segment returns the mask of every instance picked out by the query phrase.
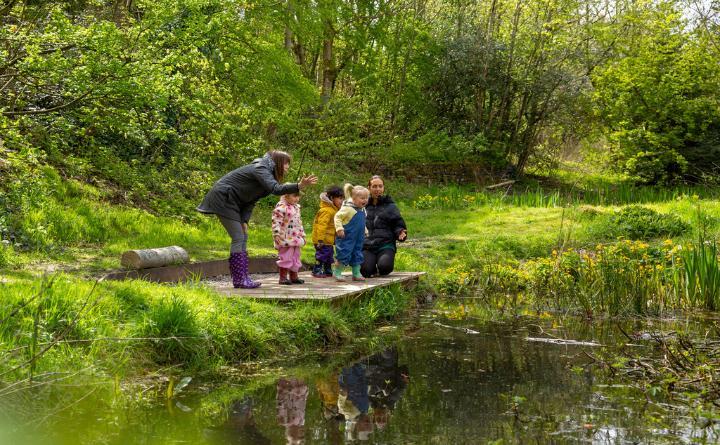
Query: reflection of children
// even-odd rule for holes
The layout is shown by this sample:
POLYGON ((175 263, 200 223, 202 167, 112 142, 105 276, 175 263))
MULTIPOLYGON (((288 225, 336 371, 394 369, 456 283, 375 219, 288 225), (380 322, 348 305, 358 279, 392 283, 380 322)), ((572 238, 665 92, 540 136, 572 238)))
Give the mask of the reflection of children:
POLYGON ((373 431, 373 424, 372 420, 368 414, 361 414, 356 423, 355 429, 357 433, 357 437, 359 441, 365 441, 369 440, 369 436, 373 431))
POLYGON ((332 277, 333 249, 335 242, 335 235, 334 216, 342 205, 344 197, 344 191, 339 187, 334 185, 328 187, 325 192, 320 194, 320 206, 313 222, 312 239, 316 252, 315 256, 316 263, 312 271, 312 276, 319 278, 332 277))
POLYGON ((356 363, 353 366, 342 369, 341 373, 338 379, 339 387, 338 406, 339 412, 345 417, 345 430, 346 440, 351 441, 357 429, 358 422, 362 415, 366 415, 369 408, 368 387, 364 364, 356 363))
POLYGON ((288 445, 300 444, 304 443, 304 427, 306 402, 308 394, 308 387, 303 381, 293 378, 286 379, 282 378, 277 382, 277 415, 278 423, 285 427, 285 432, 288 445))
POLYGON ((333 373, 325 378, 319 379, 316 382, 316 387, 320 396, 322 404, 323 416, 326 419, 330 419, 335 417, 339 414, 338 407, 339 386, 337 373, 333 373))
POLYGON ((337 235, 336 244, 336 258, 334 276, 337 281, 345 281, 342 275, 343 267, 349 264, 352 268, 352 280, 357 281, 362 281, 366 279, 361 275, 360 268, 363 262, 363 245, 366 229, 365 225, 366 215, 365 208, 369 198, 369 191, 365 187, 346 184, 344 188, 346 199, 341 208, 334 216, 334 223, 337 235))
POLYGON ((390 410, 394 409, 396 403, 400 400, 409 380, 409 375, 407 367, 399 365, 399 354, 397 348, 392 347, 373 355, 368 360, 367 374, 369 389, 369 398, 374 411, 382 407, 390 410))
POLYGON ((287 285, 294 284, 302 284, 305 280, 299 279, 298 272, 301 266, 300 257, 301 249, 305 242, 305 234, 301 219, 299 202, 300 198, 299 193, 282 195, 272 214, 272 229, 275 247, 278 251, 279 257, 277 263, 280 275, 279 284, 287 285))
POLYGON ((387 425, 390 418, 390 411, 387 407, 378 406, 377 407, 373 407, 372 418, 373 423, 375 428, 379 431, 384 430, 387 425))

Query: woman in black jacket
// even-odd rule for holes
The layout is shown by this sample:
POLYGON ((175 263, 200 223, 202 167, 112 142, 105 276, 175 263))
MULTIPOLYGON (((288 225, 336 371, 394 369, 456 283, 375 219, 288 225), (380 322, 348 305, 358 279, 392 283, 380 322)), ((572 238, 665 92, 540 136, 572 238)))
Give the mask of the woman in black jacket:
POLYGON ((405 241, 407 234, 407 228, 398 208, 394 202, 389 196, 384 194, 384 182, 380 176, 373 176, 367 184, 370 191, 370 199, 366 207, 366 226, 368 231, 363 248, 364 259, 361 268, 361 272, 364 277, 370 277, 376 275, 387 275, 394 270, 394 259, 396 251, 396 241, 405 241))
POLYGON ((298 183, 281 184, 289 170, 291 159, 290 155, 282 151, 270 151, 261 158, 256 159, 251 163, 230 172, 218 180, 207 194, 197 210, 207 214, 216 214, 231 238, 229 265, 234 288, 256 288, 261 284, 251 280, 248 271, 247 236, 248 223, 255 205, 258 200, 271 194, 280 195, 295 193, 306 187, 317 183, 317 178, 313 175, 302 177, 298 183))

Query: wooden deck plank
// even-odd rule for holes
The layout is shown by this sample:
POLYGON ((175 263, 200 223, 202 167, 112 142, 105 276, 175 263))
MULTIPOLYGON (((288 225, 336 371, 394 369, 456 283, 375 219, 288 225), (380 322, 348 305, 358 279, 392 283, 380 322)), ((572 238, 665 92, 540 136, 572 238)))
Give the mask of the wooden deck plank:
POLYGON ((332 278, 313 278, 310 272, 302 272, 298 275, 306 282, 302 284, 290 285, 278 285, 278 275, 272 274, 259 280, 263 284, 258 289, 234 289, 230 281, 215 281, 207 283, 219 292, 229 296, 283 301, 306 300, 314 300, 329 301, 344 298, 362 293, 372 289, 386 286, 396 283, 405 283, 418 280, 425 272, 394 272, 387 276, 368 279, 364 282, 352 281, 349 274, 345 275, 347 281, 339 282, 332 278))

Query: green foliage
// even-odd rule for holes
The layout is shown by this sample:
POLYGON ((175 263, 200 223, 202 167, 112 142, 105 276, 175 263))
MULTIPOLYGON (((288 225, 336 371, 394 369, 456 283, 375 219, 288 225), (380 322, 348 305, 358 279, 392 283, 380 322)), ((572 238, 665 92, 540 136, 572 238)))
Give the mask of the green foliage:
MULTIPOLYGON (((288 54, 273 42, 280 40, 272 11, 254 8, 229 0, 208 0, 173 2, 158 0, 136 5, 78 5, 70 15, 63 4, 42 2, 8 8, 0 33, 7 43, 8 64, 0 64, 4 91, 0 104, 3 139, 0 149, 15 154, 34 146, 50 162, 60 167, 64 175, 120 186, 111 188, 115 199, 146 204, 164 213, 184 213, 212 183, 216 174, 256 155, 266 149, 258 136, 269 125, 288 125, 303 107, 313 103, 318 96, 288 54), (253 17, 252 21, 236 19, 246 13, 253 17), (26 82, 26 79, 44 79, 40 82, 26 82)), ((33 186, 31 179, 18 178, 27 186, 33 186)), ((74 234, 58 234, 61 239, 74 234)))
POLYGON ((635 148, 645 149, 648 151, 640 151, 631 156, 625 163, 625 171, 639 182, 645 184, 671 184, 676 183, 683 179, 687 172, 688 168, 688 163, 686 159, 674 150, 669 150, 664 146, 650 146, 643 144, 634 145, 635 148))
POLYGON ((648 239, 681 235, 689 229, 689 225, 677 216, 670 214, 662 214, 652 209, 641 206, 627 206, 616 212, 599 219, 595 222, 595 226, 591 230, 591 234, 601 239, 612 239, 625 238, 635 240, 648 240, 648 239))
POLYGON ((701 24, 688 23, 682 4, 672 1, 654 3, 638 3, 619 14, 617 23, 625 31, 621 33, 610 33, 604 37, 612 40, 618 53, 615 59, 596 68, 593 73, 593 82, 597 107, 609 131, 609 142, 618 167, 630 174, 639 182, 650 184, 667 184, 683 179, 702 181, 717 173, 718 167, 714 162, 720 150, 720 109, 717 105, 720 68, 717 62, 717 52, 708 34, 713 32, 701 24))
POLYGON ((495 154, 489 147, 487 141, 482 134, 478 134, 473 137, 468 137, 438 129, 426 132, 413 140, 401 141, 390 145, 386 154, 387 160, 398 166, 406 164, 440 163, 444 162, 455 163, 465 163, 470 159, 484 166, 492 168, 498 168, 504 165, 504 158, 495 154))
POLYGON ((679 255, 678 266, 675 277, 675 285, 680 287, 682 293, 692 306, 703 307, 709 310, 720 310, 720 260, 718 256, 720 252, 717 243, 713 240, 706 240, 704 235, 700 235, 697 243, 690 249, 682 250, 679 255))
POLYGON ((412 295, 402 290, 398 284, 394 286, 377 289, 372 292, 371 298, 358 299, 351 304, 346 305, 341 308, 341 312, 342 316, 358 326, 369 327, 376 323, 389 320, 399 315, 405 310, 412 299, 412 295))
POLYGON ((467 10, 449 8, 449 22, 444 25, 455 33, 437 32, 440 50, 425 54, 432 68, 423 80, 427 102, 418 107, 427 121, 440 123, 450 134, 465 135, 470 143, 468 157, 496 171, 512 164, 511 173, 521 176, 530 159, 552 159, 556 150, 563 143, 567 129, 572 128, 576 134, 584 133, 583 120, 589 110, 581 66, 584 55, 576 50, 586 30, 574 29, 561 25, 576 12, 576 3, 560 1, 524 7, 519 1, 494 5, 475 5, 467 10), (514 17, 503 21, 498 17, 514 17))
POLYGON ((140 332, 141 336, 152 338, 146 342, 151 345, 155 361, 159 363, 169 363, 186 362, 201 358, 202 352, 198 339, 201 332, 196 315, 190 305, 181 298, 174 296, 168 300, 162 300, 151 307, 145 316, 140 332))

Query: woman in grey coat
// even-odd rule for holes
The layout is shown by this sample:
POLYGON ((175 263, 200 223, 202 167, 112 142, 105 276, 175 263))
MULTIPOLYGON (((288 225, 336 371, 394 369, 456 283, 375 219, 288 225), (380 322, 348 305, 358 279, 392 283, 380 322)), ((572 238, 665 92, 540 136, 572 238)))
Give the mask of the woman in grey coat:
POLYGON ((231 237, 231 243, 229 263, 234 288, 256 288, 261 284, 251 280, 248 271, 247 236, 248 223, 255 205, 258 200, 271 194, 280 195, 298 192, 306 187, 317 183, 317 178, 313 175, 302 177, 298 183, 281 184, 290 167, 291 156, 283 151, 270 151, 261 158, 256 159, 251 163, 230 172, 218 180, 207 194, 197 210, 203 213, 217 215, 220 221, 231 237))

